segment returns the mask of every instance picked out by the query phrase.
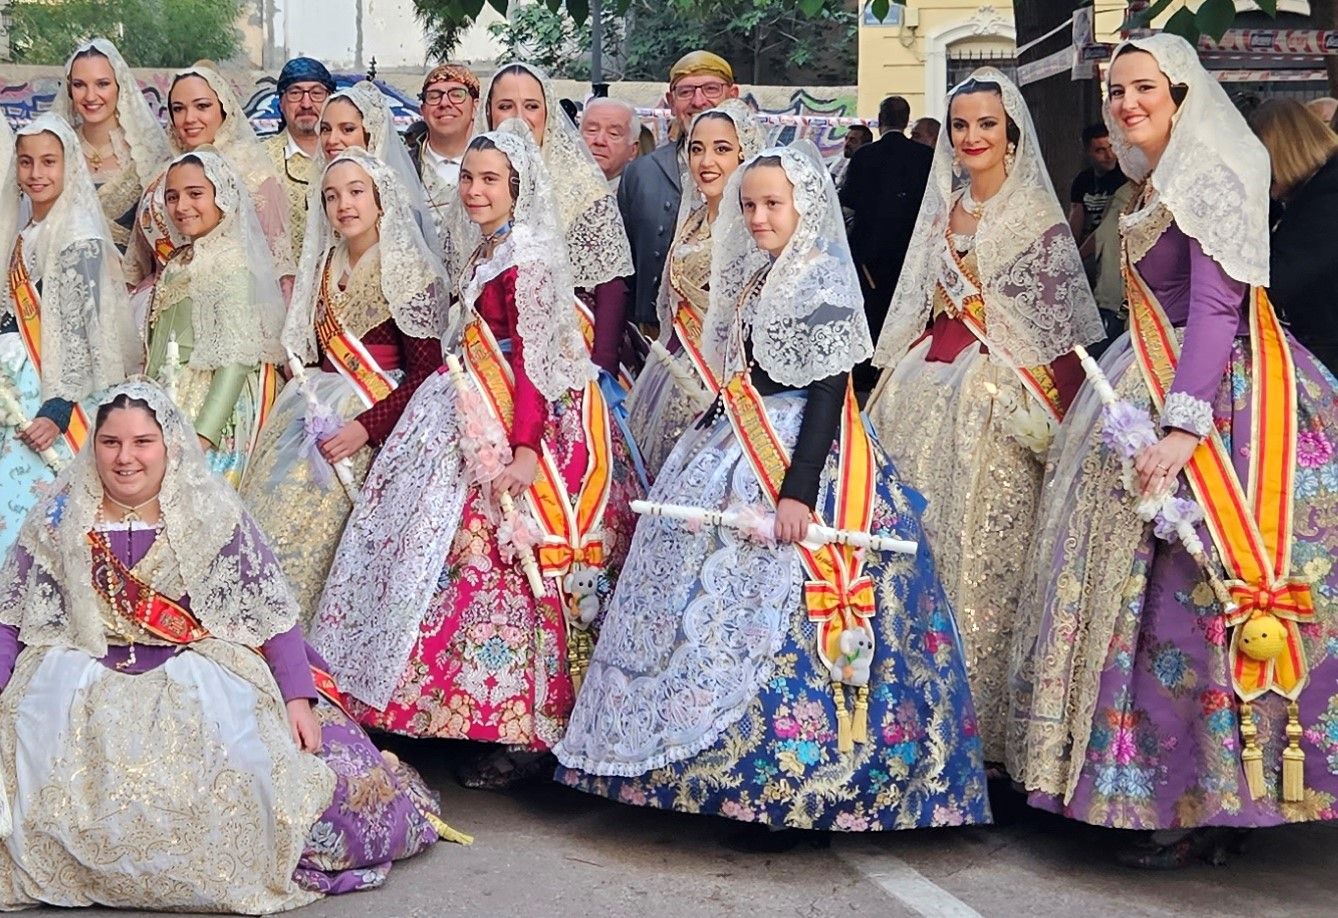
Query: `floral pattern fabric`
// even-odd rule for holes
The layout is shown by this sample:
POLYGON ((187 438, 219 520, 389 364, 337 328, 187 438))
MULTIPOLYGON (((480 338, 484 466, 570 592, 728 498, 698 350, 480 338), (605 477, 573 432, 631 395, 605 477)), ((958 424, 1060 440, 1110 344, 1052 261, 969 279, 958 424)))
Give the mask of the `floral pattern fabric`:
MULTIPOLYGON (((878 483, 872 529, 921 541, 917 555, 872 555, 864 570, 875 582, 878 609, 872 620, 877 637, 869 697, 869 741, 844 754, 837 750, 837 725, 830 676, 815 654, 815 630, 803 606, 802 568, 790 547, 755 546, 710 526, 695 531, 672 521, 648 517, 640 523, 566 738, 558 748, 559 782, 621 802, 804 829, 865 831, 982 823, 990 821, 982 756, 957 630, 918 519, 921 499, 897 483, 892 465, 877 449, 878 483), (709 709, 700 700, 709 694, 717 700, 709 709)), ((727 421, 688 433, 670 456, 650 495, 652 500, 718 508, 760 497, 760 490, 727 421)), ((782 437, 796 437, 804 400, 791 393, 765 397, 767 410, 782 437)), ((820 488, 819 507, 831 518, 837 455, 834 448, 820 488)))

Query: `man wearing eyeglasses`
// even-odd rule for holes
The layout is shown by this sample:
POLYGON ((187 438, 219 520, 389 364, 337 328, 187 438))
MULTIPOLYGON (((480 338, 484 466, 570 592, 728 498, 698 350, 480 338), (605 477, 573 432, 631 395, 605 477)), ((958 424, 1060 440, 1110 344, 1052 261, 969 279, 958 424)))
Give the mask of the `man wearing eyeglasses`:
POLYGON ((444 221, 446 210, 458 186, 461 161, 471 138, 480 89, 479 79, 469 68, 455 64, 443 64, 433 69, 424 80, 419 98, 422 118, 406 131, 405 141, 422 182, 439 234, 445 238, 444 221))
POLYGON ((685 135, 694 115, 714 107, 726 98, 737 97, 739 92, 729 62, 711 52, 699 50, 685 55, 671 68, 666 102, 675 119, 671 127, 671 140, 648 155, 632 160, 623 171, 617 197, 631 246, 635 271, 631 319, 645 327, 657 323, 656 298, 666 256, 673 239, 686 168, 685 135))
POLYGON ((295 255, 301 252, 307 217, 308 190, 315 177, 314 159, 317 151, 319 115, 326 100, 335 89, 335 82, 329 71, 322 63, 311 58, 299 57, 288 61, 282 69, 277 82, 279 106, 283 121, 283 129, 265 141, 264 145, 282 180, 289 197, 291 238, 295 255))

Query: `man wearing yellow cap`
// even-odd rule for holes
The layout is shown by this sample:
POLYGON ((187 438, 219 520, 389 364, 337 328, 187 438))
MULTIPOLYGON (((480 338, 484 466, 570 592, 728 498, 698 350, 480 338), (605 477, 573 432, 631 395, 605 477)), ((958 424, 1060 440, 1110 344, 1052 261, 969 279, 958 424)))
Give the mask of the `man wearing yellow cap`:
POLYGON ((623 172, 617 198, 631 246, 635 270, 631 319, 644 325, 656 323, 656 298, 665 259, 673 238, 686 167, 684 137, 693 116, 715 106, 725 99, 739 96, 730 63, 710 52, 698 49, 682 57, 671 69, 666 102, 674 117, 672 139, 649 154, 632 161, 623 172))

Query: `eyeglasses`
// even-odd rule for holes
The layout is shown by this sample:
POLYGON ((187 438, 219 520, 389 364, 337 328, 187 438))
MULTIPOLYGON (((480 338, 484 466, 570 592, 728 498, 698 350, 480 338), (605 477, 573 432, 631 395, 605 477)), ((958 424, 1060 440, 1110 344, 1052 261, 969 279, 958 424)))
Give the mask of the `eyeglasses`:
POLYGON ((729 84, 722 82, 713 82, 705 84, 692 86, 680 86, 673 89, 672 94, 675 99, 682 102, 691 102, 699 91, 708 101, 717 102, 724 96, 729 84))
POLYGON ((329 90, 323 86, 319 86, 307 89, 295 86, 289 88, 284 92, 283 97, 286 101, 294 103, 300 102, 307 95, 313 103, 319 104, 324 102, 330 94, 329 90))
POLYGON ((420 97, 424 104, 431 106, 439 105, 444 98, 455 106, 463 105, 471 98, 471 94, 466 88, 454 87, 446 90, 428 90, 422 93, 420 97))

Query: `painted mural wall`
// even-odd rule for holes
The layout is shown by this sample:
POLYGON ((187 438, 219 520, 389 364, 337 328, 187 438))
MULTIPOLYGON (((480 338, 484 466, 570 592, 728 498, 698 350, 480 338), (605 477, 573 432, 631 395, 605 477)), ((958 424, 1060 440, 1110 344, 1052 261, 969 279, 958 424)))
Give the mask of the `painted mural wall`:
MULTIPOLYGON (((776 116, 801 116, 798 123, 769 125, 773 143, 788 143, 802 136, 811 139, 827 157, 840 156, 846 128, 825 123, 830 119, 855 116, 856 87, 805 87, 741 86, 741 96, 760 112, 776 116), (821 123, 810 126, 802 116, 815 116, 821 123)), ((15 128, 51 108, 62 78, 58 67, 9 66, 0 77, 0 110, 15 128)), ((229 70, 225 72, 259 134, 269 134, 279 129, 275 76, 265 72, 229 70)), ((417 97, 423 74, 416 72, 392 72, 379 75, 377 82, 391 102, 399 127, 404 129, 417 118, 417 97)), ((610 93, 648 111, 663 108, 665 84, 642 82, 613 83, 610 93)), ((152 109, 165 121, 166 99, 173 71, 165 70, 135 70, 135 74, 152 109)), ((556 81, 559 96, 583 101, 589 94, 589 84, 572 81, 556 81)), ((642 120, 662 139, 667 125, 665 118, 648 114, 642 120)), ((342 87, 362 79, 362 74, 341 73, 336 78, 342 87)))

